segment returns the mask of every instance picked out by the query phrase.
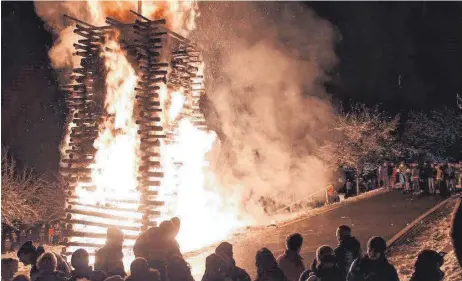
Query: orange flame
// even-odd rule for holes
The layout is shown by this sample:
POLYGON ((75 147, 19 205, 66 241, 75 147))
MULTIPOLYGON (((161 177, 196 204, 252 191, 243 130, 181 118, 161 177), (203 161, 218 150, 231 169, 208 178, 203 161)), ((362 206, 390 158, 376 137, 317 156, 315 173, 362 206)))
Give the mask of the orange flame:
MULTIPOLYGON (((226 238, 234 228, 246 224, 238 218, 237 204, 233 204, 220 193, 213 176, 208 169, 209 164, 205 156, 216 143, 216 133, 201 130, 194 121, 199 117, 192 117, 193 108, 191 99, 200 97, 199 89, 204 85, 199 85, 186 95, 185 89, 173 90, 163 87, 160 92, 160 99, 164 114, 163 128, 173 128, 171 140, 167 142, 161 141, 161 157, 164 176, 159 190, 161 199, 167 203, 159 220, 173 216, 177 216, 183 221, 178 240, 183 251, 193 250, 226 238)), ((138 127, 134 121, 135 87, 138 77, 116 40, 112 39, 106 42, 102 49, 108 48, 102 54, 107 72, 105 108, 108 115, 100 126, 98 136, 94 143, 96 150, 95 161, 87 167, 91 169, 91 183, 78 182, 75 192, 78 203, 75 208, 85 213, 81 214, 73 214, 73 219, 100 222, 119 226, 140 227, 142 214, 137 211, 141 194, 137 190, 138 183, 139 151, 140 140, 137 131, 138 127), (106 214, 105 218, 95 218, 84 212, 100 212, 106 214), (109 205, 117 209, 106 209, 109 205)), ((192 1, 170 1, 164 3, 143 1, 143 14, 154 19, 161 17, 166 18, 171 28, 184 34, 194 28, 194 19, 197 14, 197 3, 192 1)), ((88 1, 88 8, 94 25, 104 25, 106 16, 111 16, 119 20, 125 20, 131 18, 130 9, 136 10, 137 1, 104 2, 96 1, 88 1)), ((103 234, 107 230, 102 227, 76 224, 74 231, 97 233, 103 234)), ((73 237, 71 242, 78 242, 104 244, 104 238, 73 237)), ((130 250, 125 250, 125 262, 127 266, 133 257, 130 250)), ((125 235, 138 235, 140 231, 124 230, 125 235)), ((134 243, 134 239, 127 239, 124 244, 131 247, 134 243)), ((201 74, 205 65, 201 64, 199 67, 201 74)), ((70 247, 68 251, 74 251, 76 247, 70 247)))

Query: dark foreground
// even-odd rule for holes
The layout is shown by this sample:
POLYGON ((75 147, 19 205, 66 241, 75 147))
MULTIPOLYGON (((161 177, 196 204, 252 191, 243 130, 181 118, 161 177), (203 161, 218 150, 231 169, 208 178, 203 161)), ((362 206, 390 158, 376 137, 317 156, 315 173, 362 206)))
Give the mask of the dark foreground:
MULTIPOLYGON (((338 225, 345 224, 352 226, 354 236, 361 242, 363 250, 368 239, 372 236, 381 236, 387 240, 392 237, 409 223, 442 200, 438 197, 417 197, 410 195, 403 195, 397 191, 383 193, 341 206, 332 210, 310 217, 298 220, 276 227, 269 227, 262 231, 248 233, 241 238, 231 242, 234 246, 234 255, 237 265, 247 270, 251 277, 255 277, 255 254, 261 247, 268 247, 276 257, 284 251, 286 236, 297 231, 305 238, 301 254, 304 259, 306 267, 310 265, 314 257, 316 249, 322 245, 336 246, 337 242, 335 235, 335 231, 338 225)), ((214 249, 211 249, 188 259, 192 267, 195 279, 200 280, 204 271, 205 257, 214 249)))

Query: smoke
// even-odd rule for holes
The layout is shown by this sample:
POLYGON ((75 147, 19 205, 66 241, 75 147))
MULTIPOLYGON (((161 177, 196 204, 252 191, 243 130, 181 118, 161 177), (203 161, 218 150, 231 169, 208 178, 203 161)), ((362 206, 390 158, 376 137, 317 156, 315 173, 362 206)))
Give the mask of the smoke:
POLYGON ((263 196, 284 204, 300 200, 328 185, 330 175, 324 170, 322 160, 313 155, 323 137, 334 113, 323 83, 329 80, 328 71, 338 62, 333 48, 338 36, 329 22, 318 17, 314 12, 303 5, 291 2, 287 3, 214 2, 200 4, 201 16, 197 22, 197 28, 192 37, 202 47, 206 66, 206 85, 207 99, 204 104, 209 125, 219 136, 220 142, 209 157, 216 175, 230 194, 240 193, 240 197, 249 209, 263 196))

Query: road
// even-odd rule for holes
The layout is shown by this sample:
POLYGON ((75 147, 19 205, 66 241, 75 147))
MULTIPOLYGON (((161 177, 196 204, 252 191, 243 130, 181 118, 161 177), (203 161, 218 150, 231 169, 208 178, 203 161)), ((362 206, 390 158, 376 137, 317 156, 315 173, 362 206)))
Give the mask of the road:
MULTIPOLYGON (((364 249, 368 239, 372 236, 381 236, 387 240, 420 215, 442 200, 438 197, 415 197, 411 195, 404 195, 398 192, 392 191, 382 193, 343 205, 322 213, 275 226, 270 226, 258 231, 250 231, 239 238, 231 240, 234 250, 234 257, 238 266, 244 268, 254 279, 255 275, 255 254, 261 247, 268 247, 276 257, 284 251, 286 237, 290 234, 296 232, 301 233, 304 238, 304 242, 301 254, 307 265, 311 264, 318 246, 325 245, 335 246, 337 243, 335 235, 335 231, 338 225, 345 224, 352 226, 354 236, 360 241, 364 249)), ((205 250, 200 254, 187 257, 192 268, 195 279, 200 280, 204 271, 205 257, 214 250, 210 248, 205 250)))

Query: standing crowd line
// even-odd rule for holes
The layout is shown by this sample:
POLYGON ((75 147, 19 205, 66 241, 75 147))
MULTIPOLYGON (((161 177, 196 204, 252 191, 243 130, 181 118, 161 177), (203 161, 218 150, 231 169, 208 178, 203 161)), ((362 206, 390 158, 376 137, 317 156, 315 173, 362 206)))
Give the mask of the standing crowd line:
POLYGON ((386 162, 378 166, 375 170, 356 178, 357 172, 344 168, 345 179, 344 183, 340 190, 344 190, 346 198, 381 187, 400 190, 404 193, 412 193, 422 195, 434 196, 438 194, 445 198, 449 197, 452 193, 462 190, 462 163, 433 163, 429 162, 423 163, 406 163, 403 161, 396 165, 391 162, 386 162))
POLYGON ((58 245, 63 242, 64 238, 66 234, 64 225, 57 222, 53 223, 48 224, 42 223, 34 225, 24 225, 17 229, 9 227, 2 227, 2 240, 1 238, 2 246, 1 244, 2 254, 10 252, 14 252, 18 250, 26 241, 32 241, 37 243, 41 245, 58 245))
MULTIPOLYGON (((131 263, 129 275, 124 268, 122 247, 125 235, 118 229, 112 228, 108 229, 105 245, 96 251, 94 268, 89 265, 89 253, 84 249, 78 249, 72 254, 70 265, 62 255, 51 252, 46 252, 42 246, 35 247, 31 241, 25 242, 17 252, 17 258, 25 265, 32 265, 29 275, 15 275, 18 269, 18 260, 12 259, 2 259, 2 281, 75 281, 79 280, 102 281, 194 281, 190 267, 183 257, 176 239, 180 226, 180 219, 174 219, 162 222, 158 227, 152 227, 141 234, 136 241, 133 249, 136 259, 131 263)), ((255 262, 257 275, 255 281, 400 281, 394 266, 388 262, 385 254, 387 247, 385 239, 376 236, 369 239, 366 252, 362 252, 360 243, 352 234, 351 227, 342 224, 336 231, 338 245, 334 248, 324 244, 317 249, 315 258, 308 268, 300 254, 303 244, 303 237, 298 232, 287 236, 285 253, 276 258, 268 248, 262 248, 256 253, 255 262)), ((237 266, 233 254, 233 245, 223 241, 205 261, 205 271, 201 281, 251 281, 249 274, 243 269, 237 266)), ((430 250, 425 250, 418 254, 415 264, 415 271, 410 281, 441 281, 445 275, 440 268, 444 261, 443 254, 430 250)))

